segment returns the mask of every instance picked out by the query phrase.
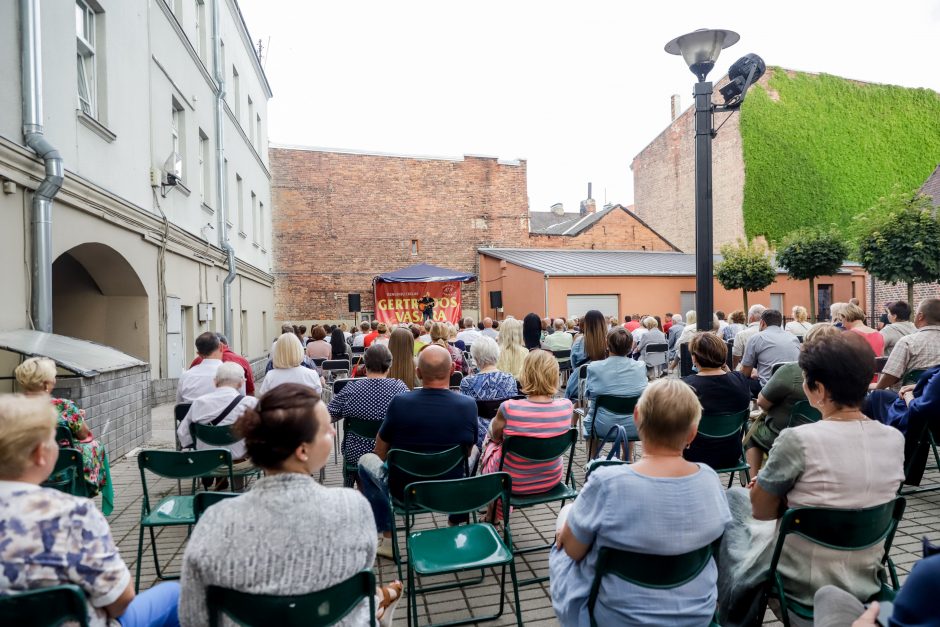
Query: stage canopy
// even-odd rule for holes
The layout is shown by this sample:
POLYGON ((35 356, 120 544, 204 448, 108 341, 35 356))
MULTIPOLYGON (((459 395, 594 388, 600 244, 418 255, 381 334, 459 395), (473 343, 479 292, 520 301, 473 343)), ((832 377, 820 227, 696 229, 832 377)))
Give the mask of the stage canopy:
POLYGON ((433 282, 472 282, 476 280, 476 276, 427 264, 419 264, 379 275, 375 279, 379 282, 402 283, 433 282))

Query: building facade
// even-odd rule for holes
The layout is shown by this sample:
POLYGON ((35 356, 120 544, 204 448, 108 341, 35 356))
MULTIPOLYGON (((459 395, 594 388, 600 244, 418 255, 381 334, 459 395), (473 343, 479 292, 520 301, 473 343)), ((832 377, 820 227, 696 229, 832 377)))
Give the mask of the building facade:
MULTIPOLYGON (((274 322, 270 177, 267 148, 267 104, 272 94, 235 0, 75 0, 71 2, 28 2, 37 9, 41 49, 42 121, 45 139, 61 153, 65 180, 52 202, 51 229, 52 332, 106 344, 149 363, 155 391, 153 402, 167 400, 174 380, 194 356, 193 340, 201 331, 223 331, 223 286, 231 271, 220 232, 223 228, 234 251, 234 270, 230 282, 231 347, 251 360, 262 357, 267 351, 274 322), (217 96, 225 94, 217 116, 217 96), (216 63, 224 80, 217 80, 216 63)), ((17 72, 22 58, 21 37, 28 20, 15 1, 0 4, 0 65, 5 72, 0 98, 0 204, 5 226, 0 235, 0 256, 6 268, 5 297, 0 305, 0 330, 30 328, 31 275, 42 268, 31 267, 31 204, 34 191, 43 179, 43 162, 24 142, 24 99, 30 89, 17 72)), ((3 369, 8 373, 17 358, 8 355, 3 369)))

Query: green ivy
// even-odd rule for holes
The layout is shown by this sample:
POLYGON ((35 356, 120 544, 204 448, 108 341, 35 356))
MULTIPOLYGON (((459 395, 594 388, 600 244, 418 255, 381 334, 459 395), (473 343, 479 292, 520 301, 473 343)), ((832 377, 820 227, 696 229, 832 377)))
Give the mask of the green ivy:
POLYGON ((752 88, 740 112, 743 153, 746 166, 743 209, 747 238, 762 235, 775 244, 797 226, 848 227, 855 216, 874 204, 876 200, 897 188, 913 190, 919 188, 940 162, 940 95, 930 90, 860 83, 825 74, 788 73, 780 68, 770 68, 769 88, 780 96, 775 101, 764 88, 752 88))

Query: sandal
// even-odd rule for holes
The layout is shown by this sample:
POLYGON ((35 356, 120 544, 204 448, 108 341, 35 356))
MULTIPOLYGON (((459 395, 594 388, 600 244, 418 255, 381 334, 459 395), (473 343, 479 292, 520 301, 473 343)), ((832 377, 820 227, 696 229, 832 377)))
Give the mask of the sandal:
POLYGON ((376 597, 377 603, 376 618, 381 627, 387 627, 391 625, 393 619, 393 615, 398 603, 401 599, 403 590, 403 584, 399 581, 395 581, 390 584, 385 586, 378 586, 376 597))

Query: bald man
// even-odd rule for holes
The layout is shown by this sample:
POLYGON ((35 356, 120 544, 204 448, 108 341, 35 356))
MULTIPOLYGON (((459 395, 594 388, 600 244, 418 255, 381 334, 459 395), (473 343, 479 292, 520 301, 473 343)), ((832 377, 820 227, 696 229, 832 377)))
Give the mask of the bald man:
MULTIPOLYGON (((359 460, 359 475, 362 492, 370 502, 379 534, 378 555, 392 558, 391 527, 391 514, 388 503, 389 493, 402 499, 403 489, 408 480, 404 478, 389 483, 385 460, 389 450, 398 449, 419 452, 437 452, 460 446, 468 453, 477 440, 477 409, 475 400, 449 390, 449 381, 453 366, 450 353, 440 345, 429 345, 418 354, 417 376, 422 380, 423 387, 395 396, 391 402, 376 439, 374 452, 362 456, 359 460)), ((444 478, 456 478, 464 476, 464 468, 461 464, 456 470, 444 478)))

